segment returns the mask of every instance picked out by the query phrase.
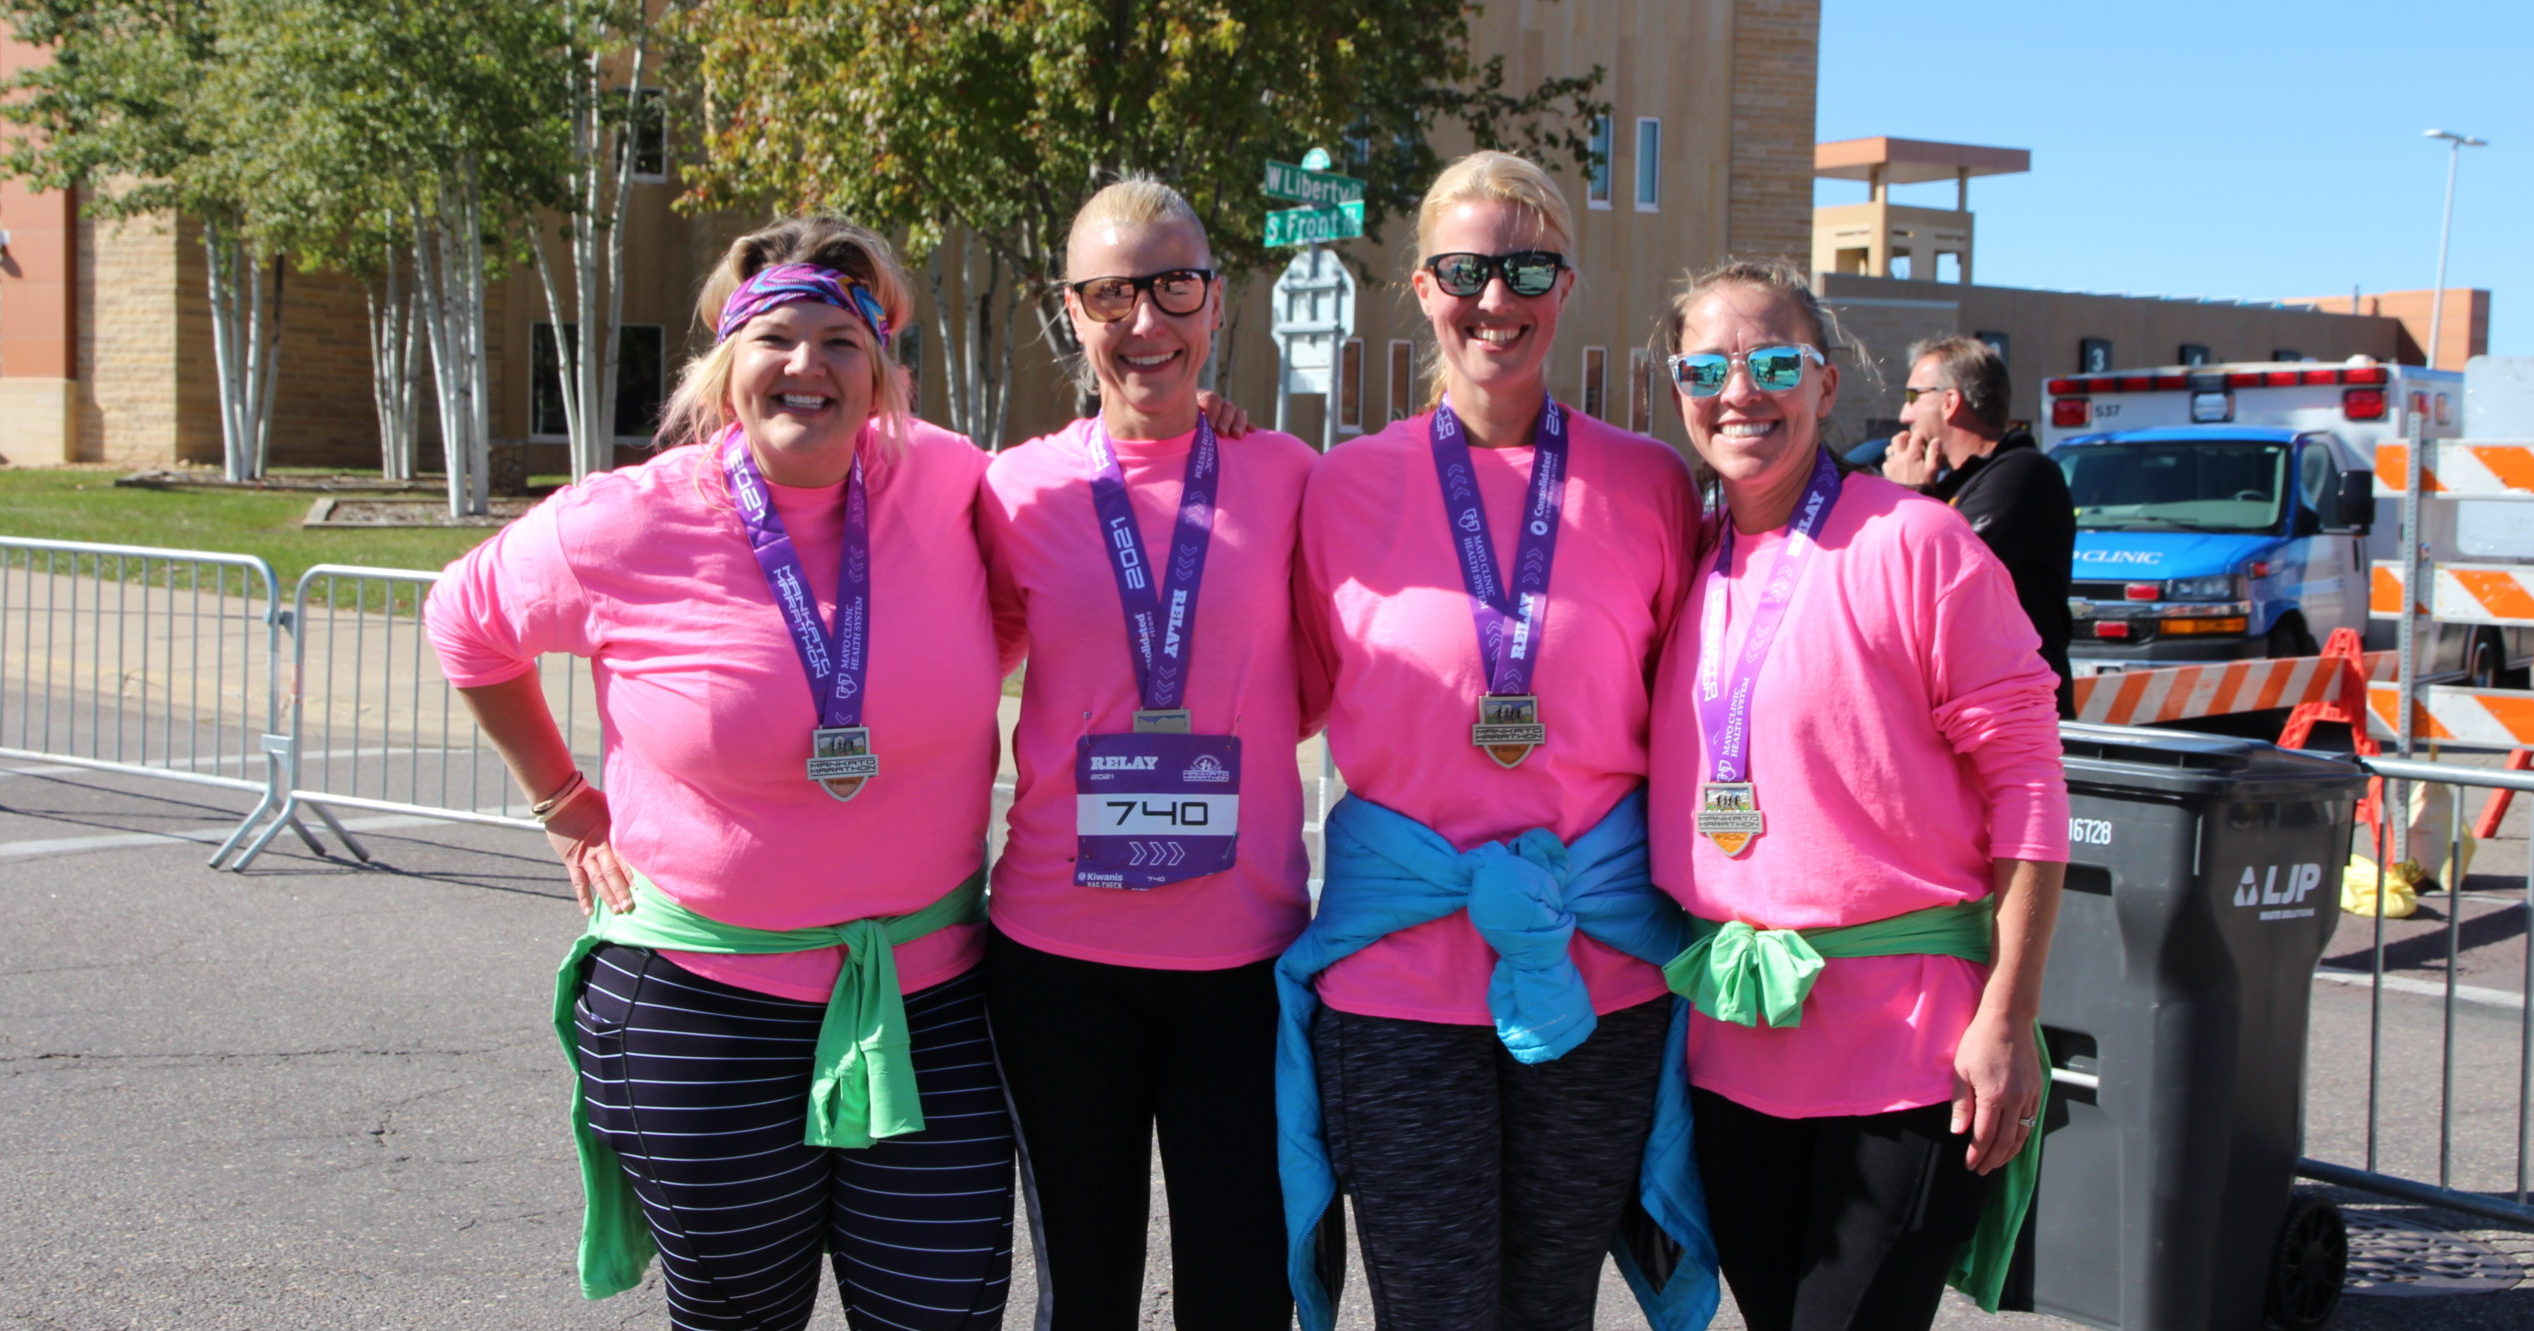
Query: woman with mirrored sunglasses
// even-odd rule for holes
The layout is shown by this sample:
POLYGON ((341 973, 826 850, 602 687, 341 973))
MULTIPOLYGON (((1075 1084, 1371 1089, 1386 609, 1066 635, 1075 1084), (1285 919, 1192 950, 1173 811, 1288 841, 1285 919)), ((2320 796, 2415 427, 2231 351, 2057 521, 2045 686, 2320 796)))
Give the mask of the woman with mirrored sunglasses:
POLYGON ((1330 742, 1350 794, 1327 817, 1325 879, 1313 924, 1278 966, 1286 1018, 1278 1073, 1292 1274, 1305 1328, 1327 1327, 1333 1283, 1320 1239, 1338 1190, 1350 1194, 1377 1322, 1386 1329, 1589 1328, 1604 1254, 1616 1250, 1655 1327, 1704 1327, 1717 1289, 1687 1151, 1685 1086, 1664 1061, 1678 1011, 1657 967, 1679 949, 1679 913, 1646 879, 1643 790, 1650 669, 1685 587, 1687 556, 1677 537, 1698 515, 1686 468, 1674 449, 1574 412, 1550 396, 1547 366, 1569 292, 1574 228, 1566 197, 1538 166, 1505 153, 1478 152, 1443 171, 1420 205, 1412 286, 1434 336, 1431 408, 1331 451, 1315 465, 1302 519, 1301 618, 1314 690, 1328 699, 1330 742))
POLYGON ((1273 961, 1309 914, 1297 746, 1304 734, 1291 608, 1292 560, 1301 496, 1315 451, 1296 437, 1258 429, 1227 438, 1201 413, 1198 384, 1222 310, 1204 227, 1178 193, 1151 179, 1127 179, 1093 195, 1071 226, 1065 303, 1098 413, 999 454, 987 473, 979 523, 1001 637, 1029 661, 1013 746, 1018 773, 1006 847, 994 870, 988 969, 991 1014, 1018 1118, 1040 1250, 1041 1325, 1061 1331, 1126 1331, 1141 1324, 1152 1142, 1157 1133, 1170 1204, 1171 1302, 1179 1326, 1274 1331, 1291 1319, 1281 1254, 1273 1111, 1273 961))
POLYGON ((890 336, 912 313, 910 285, 881 237, 838 218, 785 220, 736 239, 704 287, 696 313, 715 340, 682 373, 651 461, 577 481, 452 565, 424 612, 443 667, 529 797, 590 921, 557 978, 556 1024, 577 1071, 574 1121, 587 1200, 580 1253, 583 1293, 599 1298, 639 1284, 656 1248, 673 1327, 783 1331, 809 1323, 829 1264, 853 1325, 963 1331, 1000 1326, 1010 1272, 1013 1136, 985 1020, 982 850, 997 759, 998 660, 973 522, 986 457, 965 439, 911 420, 890 336), (590 658, 605 756, 603 791, 582 773, 547 707, 535 661, 548 651, 590 658))
POLYGON ((1656 881, 1689 912, 1693 942, 1665 972, 1694 1006, 1686 1044, 1700 1163, 1726 1278, 1754 1331, 1927 1328, 1948 1277, 1992 1310, 2029 1194, 2045 1074, 2033 1021, 2068 843, 2052 675, 2004 570, 1954 510, 1871 474, 1842 474, 1823 439, 1841 378, 1826 354, 1842 340, 1803 272, 1785 263, 1735 263, 1694 279, 1677 298, 1664 328, 1678 404, 1694 448, 1719 479, 1723 517, 1661 662, 1655 693, 1652 851, 1656 881))

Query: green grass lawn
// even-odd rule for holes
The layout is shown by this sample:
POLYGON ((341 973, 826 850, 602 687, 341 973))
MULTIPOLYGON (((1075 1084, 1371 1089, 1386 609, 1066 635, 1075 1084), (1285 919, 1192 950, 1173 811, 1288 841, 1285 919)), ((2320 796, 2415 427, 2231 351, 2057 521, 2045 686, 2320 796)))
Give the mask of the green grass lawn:
POLYGON ((263 557, 273 567, 285 599, 303 570, 318 563, 338 563, 435 571, 491 534, 484 528, 303 529, 300 524, 317 496, 310 494, 116 488, 117 470, 84 468, 0 468, 0 536, 136 545, 263 557))

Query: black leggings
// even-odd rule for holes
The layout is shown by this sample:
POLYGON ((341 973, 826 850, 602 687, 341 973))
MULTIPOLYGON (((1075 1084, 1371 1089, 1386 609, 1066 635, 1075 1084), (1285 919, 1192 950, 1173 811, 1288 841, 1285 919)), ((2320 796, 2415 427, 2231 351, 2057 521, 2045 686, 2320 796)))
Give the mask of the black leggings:
POLYGON ((1951 1107, 1943 1103, 1876 1115, 1788 1119, 1767 1115, 1709 1091, 1693 1090, 1697 1153, 1724 1274, 1750 1331, 1925 1331, 1934 1319, 1950 1267, 1977 1224, 1991 1182, 1964 1163, 1969 1137, 1949 1132, 1951 1107))
POLYGON ((982 983, 972 973, 907 996, 908 1025, 925 1129, 853 1151, 804 1145, 809 1076, 824 1006, 756 993, 697 976, 645 949, 608 945, 593 953, 576 1013, 583 1083, 591 1125, 621 1156, 658 1242, 673 1326, 680 1331, 793 1331, 806 1325, 816 1305, 820 1253, 826 1248, 855 1331, 978 1331, 999 1326, 1010 1277, 1013 1139, 983 1009, 982 983))
POLYGON ((1529 1066, 1512 1060, 1492 1027, 1398 1020, 1321 1009, 1313 1040, 1330 1157, 1353 1208, 1374 1313, 1381 1331, 1589 1331, 1602 1265, 1635 1190, 1672 1012, 1667 998, 1601 1015, 1593 1036, 1558 1060, 1529 1066))
POLYGON ((1119 1331, 1138 1327, 1144 1280, 1153 1143, 1157 1126, 1169 1205, 1172 1309, 1177 1326, 1215 1331, 1282 1331, 1290 1322, 1275 1138, 1273 1070, 1276 1009, 1271 960, 1217 971, 1175 971, 1095 963, 1034 950, 997 932, 990 936, 986 969, 990 1011, 1019 1126, 1039 1251, 1040 1327, 1056 1331, 1119 1331))

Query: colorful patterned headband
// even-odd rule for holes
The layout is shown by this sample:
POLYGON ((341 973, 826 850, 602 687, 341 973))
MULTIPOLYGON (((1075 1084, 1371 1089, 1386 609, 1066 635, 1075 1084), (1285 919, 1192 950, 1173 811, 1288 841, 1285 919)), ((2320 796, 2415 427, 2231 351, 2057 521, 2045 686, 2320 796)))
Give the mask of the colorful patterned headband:
POLYGON ((718 323, 716 342, 725 341, 758 316, 783 305, 814 301, 852 312, 869 325, 884 349, 889 344, 891 328, 880 301, 863 285, 841 272, 810 264, 776 264, 760 270, 738 286, 727 299, 718 323))

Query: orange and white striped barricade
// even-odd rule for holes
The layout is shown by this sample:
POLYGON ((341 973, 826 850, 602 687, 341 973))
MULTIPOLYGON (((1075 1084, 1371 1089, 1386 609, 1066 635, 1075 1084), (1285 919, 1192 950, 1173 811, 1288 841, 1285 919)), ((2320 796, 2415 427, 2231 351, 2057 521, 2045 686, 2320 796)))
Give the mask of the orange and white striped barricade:
MULTIPOLYGON (((2416 689, 2412 733, 2415 740, 2466 747, 2513 749, 2534 747, 2534 691, 2430 686, 2416 689)), ((2399 690, 2396 684, 2371 682, 2367 693, 2372 731, 2381 739, 2398 733, 2399 690)))
MULTIPOLYGON (((2447 440, 2428 441, 2421 456, 2422 496, 2534 500, 2534 441, 2447 440)), ((2377 491, 2381 494, 2402 494, 2406 483, 2410 444, 2406 441, 2380 443, 2375 450, 2377 491)))
MULTIPOLYGON (((2431 566, 2432 582, 2425 607, 2430 619, 2441 622, 2523 627, 2534 626, 2534 564, 2441 563, 2431 566)), ((2403 571, 2399 561, 2378 561, 2373 564, 2370 594, 2370 615, 2375 618, 2398 619, 2402 612, 2403 571)))
POLYGON ((2124 671, 2074 681, 2075 720, 2100 724, 2148 726, 2195 718, 2268 710, 2323 701, 2332 695, 2348 662, 2353 660, 2366 679, 2392 679, 2396 654, 2387 652, 2266 659, 2124 671))

